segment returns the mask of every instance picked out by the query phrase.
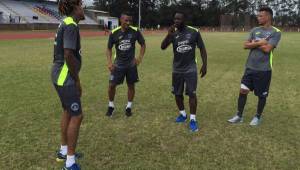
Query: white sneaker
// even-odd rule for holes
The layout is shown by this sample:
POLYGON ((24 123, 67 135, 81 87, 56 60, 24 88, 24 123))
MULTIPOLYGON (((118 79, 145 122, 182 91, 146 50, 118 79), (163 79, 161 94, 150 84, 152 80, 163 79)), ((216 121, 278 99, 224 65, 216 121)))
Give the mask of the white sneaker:
POLYGON ((242 123, 243 122, 243 118, 238 116, 239 115, 235 115, 234 117, 228 120, 228 122, 233 123, 242 123))
POLYGON ((250 126, 256 126, 260 124, 261 122, 261 117, 260 119, 256 116, 255 116, 250 123, 250 126))

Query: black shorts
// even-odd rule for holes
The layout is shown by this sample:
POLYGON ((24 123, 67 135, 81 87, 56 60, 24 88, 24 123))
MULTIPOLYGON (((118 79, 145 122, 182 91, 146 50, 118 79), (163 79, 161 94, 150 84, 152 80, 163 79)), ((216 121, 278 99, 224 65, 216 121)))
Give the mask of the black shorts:
POLYGON ((243 89, 247 89, 254 92, 255 95, 261 97, 267 97, 269 93, 270 82, 271 82, 272 71, 258 71, 247 68, 245 71, 243 78, 242 76, 241 84, 241 88, 243 89))
POLYGON ((71 116, 76 116, 81 114, 82 113, 81 102, 78 89, 77 89, 75 85, 67 86, 60 86, 54 85, 57 92, 61 101, 63 109, 67 111, 71 116))
POLYGON ((185 94, 189 96, 190 97, 195 97, 196 95, 197 83, 198 77, 197 72, 191 72, 189 73, 173 73, 172 76, 172 93, 175 95, 183 95, 184 87, 185 84, 185 94))
POLYGON ((117 85, 122 84, 124 81, 125 76, 127 84, 133 84, 139 81, 138 73, 137 68, 137 66, 133 66, 133 67, 122 68, 116 67, 114 69, 111 73, 110 76, 110 83, 117 85))

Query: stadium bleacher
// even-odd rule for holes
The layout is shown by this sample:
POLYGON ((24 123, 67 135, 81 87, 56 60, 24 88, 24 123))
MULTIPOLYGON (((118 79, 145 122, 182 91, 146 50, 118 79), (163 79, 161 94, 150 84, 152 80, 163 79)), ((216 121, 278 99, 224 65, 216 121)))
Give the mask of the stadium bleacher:
MULTIPOLYGON (((59 14, 56 3, 41 2, 13 0, 1 0, 0 3, 0 13, 2 13, 0 16, 0 23, 46 23, 55 24, 60 23, 60 22, 63 18, 64 17, 59 14)), ((86 15, 86 20, 82 21, 81 24, 97 25, 97 22, 87 16, 86 15)))

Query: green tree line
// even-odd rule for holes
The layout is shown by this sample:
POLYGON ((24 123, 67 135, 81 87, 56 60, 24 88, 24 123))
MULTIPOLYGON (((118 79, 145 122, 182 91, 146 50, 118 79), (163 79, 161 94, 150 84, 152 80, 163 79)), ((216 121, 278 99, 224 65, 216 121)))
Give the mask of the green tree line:
MULTIPOLYGON (((257 9, 262 6, 268 6, 272 8, 275 14, 274 19, 275 24, 279 26, 300 26, 300 0, 141 0, 141 27, 156 27, 157 25, 166 26, 170 25, 172 22, 172 17, 175 11, 179 10, 185 12, 188 18, 188 24, 196 26, 210 26, 215 27, 220 26, 220 17, 223 15, 230 15, 234 18, 238 18, 240 16, 248 15, 254 18, 256 14, 257 9)), ((134 23, 138 24, 139 8, 139 0, 95 0, 93 9, 108 11, 111 16, 118 17, 124 11, 130 12, 134 17, 134 23)), ((240 19, 235 19, 233 24, 238 25, 244 21, 240 19)))

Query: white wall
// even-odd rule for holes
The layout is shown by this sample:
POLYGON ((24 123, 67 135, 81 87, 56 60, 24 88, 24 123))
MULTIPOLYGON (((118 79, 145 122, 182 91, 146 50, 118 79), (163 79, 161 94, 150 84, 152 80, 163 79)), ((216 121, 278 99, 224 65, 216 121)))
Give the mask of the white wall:
POLYGON ((114 18, 105 16, 98 16, 97 19, 98 21, 103 20, 105 25, 108 25, 108 22, 111 21, 112 23, 112 29, 113 29, 119 26, 118 18, 114 18))

